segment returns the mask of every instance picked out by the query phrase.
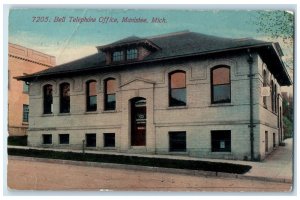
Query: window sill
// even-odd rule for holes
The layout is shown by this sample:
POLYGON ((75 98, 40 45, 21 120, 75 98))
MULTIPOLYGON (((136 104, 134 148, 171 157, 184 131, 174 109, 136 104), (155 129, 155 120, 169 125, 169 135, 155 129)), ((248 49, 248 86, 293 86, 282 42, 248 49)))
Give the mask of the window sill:
POLYGON ((232 154, 232 152, 230 151, 214 151, 210 153, 214 154, 232 154))
POLYGON ((98 114, 98 111, 87 111, 83 114, 98 114))
POLYGON ((103 110, 102 113, 117 113, 117 111, 115 110, 103 110))
POLYGON ((188 152, 186 151, 169 151, 169 154, 172 155, 188 155, 188 152))
POLYGON ((42 117, 47 117, 54 116, 54 114, 52 113, 48 113, 50 114, 42 114, 42 117))
POLYGON ((103 147, 103 150, 116 150, 116 147, 103 147))
POLYGON ((229 106, 235 106, 231 103, 217 103, 209 105, 209 107, 216 107, 229 106))
POLYGON ((56 115, 60 116, 68 116, 72 114, 69 113, 60 113, 56 115))
POLYGON ((42 144, 43 148, 47 148, 48 147, 49 148, 53 146, 53 144, 42 144))
POLYGON ((27 122, 22 122, 22 125, 24 125, 28 126, 30 124, 27 122))
POLYGON ((188 109, 188 106, 170 106, 166 109, 171 109, 169 110, 174 109, 188 109))
POLYGON ((97 150, 97 147, 96 146, 92 147, 86 147, 85 145, 85 150, 97 150))

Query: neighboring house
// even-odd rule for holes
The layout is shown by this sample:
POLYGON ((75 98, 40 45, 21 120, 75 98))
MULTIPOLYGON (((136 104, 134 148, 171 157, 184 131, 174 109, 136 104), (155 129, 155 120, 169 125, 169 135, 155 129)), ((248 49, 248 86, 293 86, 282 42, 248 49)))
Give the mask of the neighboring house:
POLYGON ((292 84, 281 58, 282 52, 278 44, 251 39, 233 39, 223 38, 186 31, 144 38, 132 36, 104 46, 97 46, 98 53, 33 74, 20 77, 17 79, 30 82, 30 111, 29 145, 43 147, 70 148, 82 148, 83 141, 87 148, 96 150, 138 153, 183 155, 214 158, 261 160, 282 141, 281 105, 280 86, 292 84), (260 92, 263 86, 271 88, 271 95, 263 97, 260 92))
POLYGON ((9 48, 8 52, 9 57, 8 64, 8 131, 10 136, 22 136, 26 134, 28 128, 29 114, 29 87, 28 83, 16 80, 12 77, 27 75, 25 74, 30 74, 53 67, 55 64, 55 57, 18 45, 9 43, 9 48))

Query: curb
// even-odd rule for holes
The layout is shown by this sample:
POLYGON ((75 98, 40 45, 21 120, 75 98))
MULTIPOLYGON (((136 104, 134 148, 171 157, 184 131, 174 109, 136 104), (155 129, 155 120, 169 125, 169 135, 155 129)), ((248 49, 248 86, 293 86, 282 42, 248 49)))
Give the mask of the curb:
POLYGON ((66 164, 80 166, 98 167, 103 168, 123 169, 128 170, 139 170, 151 172, 169 173, 178 174, 190 175, 206 177, 232 178, 241 179, 254 180, 270 182, 288 183, 292 183, 292 179, 277 178, 269 177, 263 177, 244 175, 221 172, 218 172, 198 170, 177 169, 171 168, 154 167, 148 166, 130 165, 111 163, 104 163, 92 162, 82 161, 64 160, 56 159, 38 158, 34 157, 12 156, 8 155, 8 158, 12 160, 34 161, 41 162, 49 163, 66 164))

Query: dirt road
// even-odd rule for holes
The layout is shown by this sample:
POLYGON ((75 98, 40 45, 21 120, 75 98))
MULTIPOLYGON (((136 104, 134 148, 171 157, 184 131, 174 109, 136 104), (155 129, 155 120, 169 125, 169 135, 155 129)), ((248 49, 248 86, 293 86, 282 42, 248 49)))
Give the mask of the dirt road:
POLYGON ((178 174, 153 172, 139 171, 93 167, 71 165, 31 161, 13 160, 8 160, 8 187, 12 189, 25 190, 82 190, 125 191, 229 191, 233 192, 240 191, 269 191, 278 192, 291 190, 291 184, 287 183, 280 183, 238 179, 206 177, 178 174))

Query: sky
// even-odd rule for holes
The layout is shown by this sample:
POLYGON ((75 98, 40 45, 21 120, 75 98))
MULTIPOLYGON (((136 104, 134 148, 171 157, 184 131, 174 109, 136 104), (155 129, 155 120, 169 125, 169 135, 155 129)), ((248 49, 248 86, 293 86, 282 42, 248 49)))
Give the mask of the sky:
POLYGON ((59 9, 14 9, 10 10, 9 19, 9 42, 36 49, 56 56, 58 64, 74 59, 96 50, 95 46, 107 44, 123 38, 134 35, 143 37, 185 30, 187 30, 212 35, 233 38, 242 38, 246 37, 259 38, 266 38, 267 36, 261 33, 257 33, 257 27, 254 22, 257 18, 257 12, 253 11, 217 11, 219 10, 211 11, 169 10, 123 10, 59 9), (122 17, 136 17, 147 18, 149 22, 153 17, 166 18, 166 23, 121 23, 122 17), (69 17, 91 17, 96 18, 97 22, 83 23, 69 22, 69 17), (112 17, 117 18, 119 23, 103 23, 97 21, 100 17, 112 17), (33 22, 34 17, 47 17, 52 22, 33 22), (55 17, 66 17, 65 22, 54 22, 55 17), (67 55, 69 50, 74 56, 67 55), (75 48, 78 53, 74 52, 75 48))
MULTIPOLYGON (((237 10, 137 10, 129 9, 125 10, 77 9, 60 9, 62 8, 42 9, 31 8, 29 9, 11 9, 9 13, 9 42, 31 48, 56 57, 56 63, 60 64, 89 55, 96 52, 96 46, 105 45, 123 38, 134 35, 140 37, 144 37, 186 30, 212 35, 230 38, 244 38, 249 37, 262 40, 275 41, 268 35, 257 31, 258 27, 255 22, 257 21, 259 16, 257 11, 237 10), (149 23, 122 23, 123 17, 136 18, 146 18, 149 23), (70 17, 78 17, 95 18, 96 22, 69 22, 70 17), (118 19, 118 23, 102 23, 106 21, 99 22, 99 19, 104 19, 105 17, 118 19), (150 23, 153 17, 164 19, 166 23, 150 23), (56 17, 65 18, 65 22, 54 22, 56 17)), ((280 43, 285 55, 283 59, 289 61, 291 66, 293 53, 291 46, 287 46, 280 38, 276 40, 280 43)))

